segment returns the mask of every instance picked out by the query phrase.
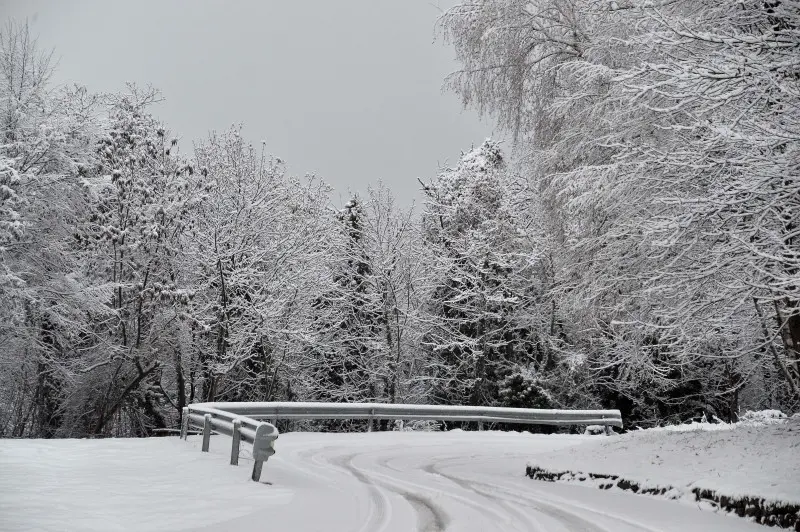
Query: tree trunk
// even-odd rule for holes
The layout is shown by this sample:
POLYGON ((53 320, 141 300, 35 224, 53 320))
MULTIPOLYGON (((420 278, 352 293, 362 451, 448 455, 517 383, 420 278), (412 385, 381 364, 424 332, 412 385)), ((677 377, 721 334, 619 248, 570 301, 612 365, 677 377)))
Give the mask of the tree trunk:
POLYGON ((92 434, 101 435, 107 423, 117 412, 122 405, 125 399, 141 382, 146 377, 159 367, 159 362, 154 362, 152 366, 144 370, 138 367, 138 374, 125 388, 115 402, 112 407, 103 414, 101 414, 95 427, 92 434))

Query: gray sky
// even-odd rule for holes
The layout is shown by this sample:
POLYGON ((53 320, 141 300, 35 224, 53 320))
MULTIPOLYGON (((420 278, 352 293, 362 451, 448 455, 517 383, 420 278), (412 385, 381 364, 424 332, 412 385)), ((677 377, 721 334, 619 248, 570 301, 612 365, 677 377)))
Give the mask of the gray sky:
POLYGON ((315 172, 336 187, 335 203, 347 197, 347 189, 366 191, 366 186, 382 178, 405 206, 419 197, 417 177, 430 178, 442 163, 455 161, 461 151, 491 135, 493 123, 479 120, 475 112, 462 110, 459 96, 440 90, 444 76, 456 68, 452 49, 434 38, 434 24, 441 8, 457 3, 453 0, 308 0, 298 1, 250 0, 220 1, 0 0, 0 15, 29 20, 41 46, 54 47, 60 60, 57 81, 76 81, 95 91, 122 90, 127 80, 160 88, 165 99, 154 111, 180 137, 184 153, 211 130, 221 130, 243 121, 246 136, 255 143, 266 141, 268 151, 286 160, 292 173, 315 172))

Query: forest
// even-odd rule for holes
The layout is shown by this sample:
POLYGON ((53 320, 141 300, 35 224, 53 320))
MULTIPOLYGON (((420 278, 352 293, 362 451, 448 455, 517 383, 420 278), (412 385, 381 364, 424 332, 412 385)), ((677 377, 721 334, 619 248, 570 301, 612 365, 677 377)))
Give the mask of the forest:
MULTIPOLYGON (((459 68, 443 81, 445 88, 497 123, 510 140, 465 147, 460 159, 407 183, 422 189, 421 206, 398 206, 389 188, 380 184, 335 208, 325 176, 293 176, 267 146, 250 144, 237 126, 187 148, 153 113, 161 95, 155 88, 129 85, 114 93, 96 93, 84 86, 54 84, 54 51, 42 49, 26 23, 8 21, 0 36, 0 438, 146 436, 177 427, 183 406, 199 401, 360 401, 551 408, 620 408, 628 427, 647 427, 699 418, 731 421, 748 409, 800 410, 800 0, 467 0, 442 14, 432 32, 458 56, 459 68)), ((308 427, 340 431, 344 423, 307 422, 308 427)))

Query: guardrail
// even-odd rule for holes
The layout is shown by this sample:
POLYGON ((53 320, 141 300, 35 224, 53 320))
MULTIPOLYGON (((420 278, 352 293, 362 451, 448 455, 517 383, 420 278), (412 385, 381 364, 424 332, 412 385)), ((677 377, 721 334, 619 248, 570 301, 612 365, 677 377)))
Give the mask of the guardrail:
POLYGON ((222 402, 194 404, 183 409, 183 419, 181 437, 185 439, 190 426, 204 429, 202 451, 208 452, 211 431, 232 436, 231 465, 237 465, 240 439, 253 444, 254 467, 252 477, 255 482, 259 480, 264 462, 274 453, 274 442, 279 433, 274 425, 278 419, 366 419, 370 421, 368 428, 371 432, 374 420, 429 420, 478 422, 480 430, 484 422, 554 425, 603 425, 608 433, 612 427, 623 427, 620 410, 557 410, 467 406, 420 405, 373 403, 264 402, 222 402), (264 423, 263 419, 270 419, 272 423, 264 423))
POLYGON ((253 445, 254 466, 251 479, 259 482, 264 462, 274 453, 274 442, 278 435, 278 431, 274 425, 256 420, 246 416, 231 412, 222 408, 216 408, 217 405, 225 405, 225 403, 213 404, 196 404, 183 408, 183 413, 181 431, 181 438, 187 439, 189 427, 201 428, 203 432, 202 451, 209 452, 211 431, 232 436, 232 444, 230 461, 231 465, 238 465, 240 443, 242 440, 253 445))
POLYGON ((366 419, 370 420, 389 419, 460 421, 489 422, 553 425, 559 426, 570 425, 597 425, 622 427, 622 419, 619 410, 560 410, 467 406, 421 405, 374 403, 259 402, 229 402, 225 403, 205 403, 200 406, 217 409, 257 419, 366 419))

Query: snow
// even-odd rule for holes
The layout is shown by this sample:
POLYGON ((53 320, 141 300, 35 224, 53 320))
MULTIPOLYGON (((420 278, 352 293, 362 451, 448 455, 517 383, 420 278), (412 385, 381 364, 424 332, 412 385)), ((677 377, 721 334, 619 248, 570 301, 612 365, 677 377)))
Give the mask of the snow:
POLYGON ((266 463, 261 483, 250 483, 249 446, 243 446, 239 467, 228 466, 230 439, 221 435, 212 437, 210 453, 200 453, 197 435, 187 442, 172 438, 85 440, 0 440, 0 530, 66 530, 105 531, 189 530, 224 531, 254 527, 271 530, 380 531, 438 530, 569 531, 757 531, 761 528, 747 521, 661 500, 570 485, 534 482, 523 475, 525 460, 538 453, 564 453, 589 449, 601 437, 532 435, 520 433, 450 431, 446 432, 383 432, 343 434, 285 433, 277 440, 277 454, 266 463))
POLYGON ((642 488, 674 486, 678 491, 668 495, 674 498, 682 498, 696 487, 715 490, 722 495, 737 496, 745 495, 763 497, 770 500, 800 504, 800 416, 789 419, 774 410, 746 414, 740 423, 695 423, 635 431, 609 438, 595 438, 584 444, 554 453, 539 454, 529 460, 529 465, 556 472, 566 471, 586 473, 613 474, 625 479, 638 482, 642 488))

